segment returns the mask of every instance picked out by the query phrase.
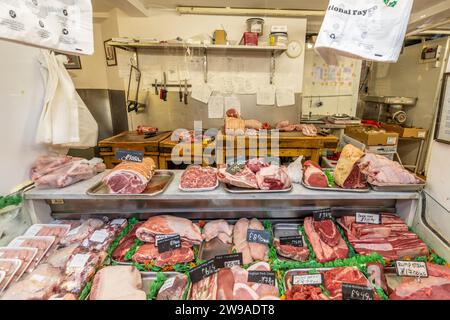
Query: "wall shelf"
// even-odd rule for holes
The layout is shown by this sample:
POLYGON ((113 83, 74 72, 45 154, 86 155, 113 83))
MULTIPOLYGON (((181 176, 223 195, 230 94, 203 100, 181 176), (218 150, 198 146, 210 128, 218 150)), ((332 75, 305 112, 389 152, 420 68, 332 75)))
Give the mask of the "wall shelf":
POLYGON ((177 43, 156 43, 134 42, 119 42, 109 41, 108 45, 125 50, 135 52, 136 54, 137 67, 139 68, 139 64, 138 53, 139 49, 148 49, 161 50, 168 49, 183 50, 199 48, 197 49, 203 49, 204 64, 203 62, 204 82, 207 83, 208 63, 207 52, 211 50, 216 51, 223 51, 225 50, 247 52, 266 52, 270 53, 270 84, 273 84, 273 82, 275 71, 275 57, 281 54, 287 50, 287 48, 283 46, 256 46, 234 45, 195 44, 177 43))

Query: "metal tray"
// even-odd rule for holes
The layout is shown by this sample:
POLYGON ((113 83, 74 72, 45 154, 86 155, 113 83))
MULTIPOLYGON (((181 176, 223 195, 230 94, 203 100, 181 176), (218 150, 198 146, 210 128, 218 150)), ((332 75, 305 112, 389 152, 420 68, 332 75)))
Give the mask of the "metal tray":
POLYGON ((356 189, 345 189, 337 186, 335 187, 330 187, 324 188, 320 187, 316 187, 308 186, 302 179, 302 185, 306 188, 313 190, 329 191, 346 192, 361 193, 365 193, 370 191, 370 188, 356 189))
POLYGON ((423 190, 426 185, 426 181, 421 178, 417 176, 415 177, 420 180, 420 184, 408 184, 392 185, 380 186, 374 185, 370 183, 369 184, 373 190, 377 191, 388 192, 414 192, 423 190))
MULTIPOLYGON (((302 236, 304 247, 306 246, 305 237, 300 233, 299 228, 301 224, 297 223, 276 223, 278 224, 274 224, 272 228, 273 232, 274 240, 275 238, 279 239, 280 237, 291 236, 295 236, 299 235, 302 236)), ((276 250, 278 259, 284 261, 297 261, 292 259, 285 257, 281 255, 276 250)))
MULTIPOLYGON (((146 293, 147 294, 148 294, 151 283, 156 280, 157 272, 140 272, 141 274, 143 289, 146 293)), ((174 277, 178 275, 184 275, 184 274, 177 272, 172 272, 174 271, 170 272, 164 272, 168 279, 174 277)), ((190 290, 190 283, 188 280, 188 284, 186 288, 185 289, 185 293, 187 289, 189 292, 190 290)), ((189 276, 185 275, 186 276, 188 277, 189 276)))
POLYGON ((209 260, 213 258, 218 255, 221 255, 230 254, 232 251, 233 244, 228 244, 224 243, 217 237, 208 242, 204 241, 203 241, 200 246, 199 250, 198 255, 201 260, 209 260))
POLYGON ((293 187, 292 184, 289 188, 280 190, 264 190, 258 189, 242 188, 234 186, 227 184, 226 183, 224 188, 227 192, 231 193, 240 194, 262 193, 284 193, 292 191, 293 187))
POLYGON ((179 189, 180 190, 184 192, 202 192, 215 190, 219 185, 219 181, 217 178, 216 184, 215 186, 207 188, 182 188, 181 185, 181 181, 178 187, 179 189))
POLYGON ((152 178, 148 184, 146 189, 142 193, 138 194, 116 194, 110 193, 108 187, 101 181, 95 184, 95 185, 88 189, 86 193, 93 196, 108 196, 112 197, 121 196, 130 196, 136 198, 146 198, 150 196, 154 196, 164 192, 174 177, 174 172, 167 170, 156 170, 152 178))

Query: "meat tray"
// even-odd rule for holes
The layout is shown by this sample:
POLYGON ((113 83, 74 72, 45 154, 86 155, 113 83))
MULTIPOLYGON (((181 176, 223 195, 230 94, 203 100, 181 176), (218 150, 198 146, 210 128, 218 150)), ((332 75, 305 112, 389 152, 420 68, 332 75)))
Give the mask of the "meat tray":
POLYGON ((217 179, 215 186, 207 188, 182 188, 181 186, 181 182, 179 185, 179 190, 180 190, 184 192, 198 192, 211 191, 216 189, 219 185, 219 181, 217 179))
POLYGON ((231 193, 240 194, 262 193, 284 193, 292 191, 293 187, 292 185, 288 188, 280 190, 269 190, 253 189, 247 188, 249 189, 237 187, 227 184, 226 183, 224 188, 227 192, 231 193))
MULTIPOLYGON (((143 285, 142 289, 148 294, 151 284, 156 280, 157 276, 157 272, 141 272, 142 283, 143 285)), ((181 273, 172 271, 170 272, 164 272, 164 275, 166 275, 168 279, 174 277, 178 275, 184 275, 181 273)), ((186 289, 190 293, 190 289, 191 283, 189 282, 186 289)))
POLYGON ((201 260, 209 260, 213 258, 218 255, 222 255, 229 254, 233 251, 232 250, 233 245, 224 243, 217 237, 208 242, 204 241, 203 240, 200 246, 198 255, 201 260))
MULTIPOLYGON (((300 224, 296 223, 278 223, 274 225, 273 226, 273 234, 274 238, 277 238, 289 236, 302 236, 302 240, 305 247, 306 246, 305 237, 301 234, 299 230, 300 224)), ((279 255, 277 250, 277 256, 279 260, 289 261, 293 261, 292 260, 286 257, 279 255)))
POLYGON ((302 185, 306 188, 313 190, 329 191, 346 192, 361 193, 365 193, 370 191, 370 188, 356 189, 345 189, 337 186, 324 188, 322 187, 317 187, 309 186, 302 181, 302 185))
POLYGON ((388 192, 412 192, 419 191, 423 190, 426 184, 426 181, 421 178, 417 176, 415 177, 420 180, 420 183, 416 184, 408 184, 390 185, 380 186, 369 183, 369 184, 373 190, 377 191, 388 192))
POLYGON ((146 189, 142 193, 138 194, 116 194, 110 193, 108 187, 101 181, 95 184, 95 185, 88 189, 86 193, 93 196, 108 196, 112 197, 121 196, 125 196, 135 198, 146 198, 150 196, 154 196, 164 192, 174 177, 174 172, 167 170, 156 170, 152 178, 148 184, 146 189))

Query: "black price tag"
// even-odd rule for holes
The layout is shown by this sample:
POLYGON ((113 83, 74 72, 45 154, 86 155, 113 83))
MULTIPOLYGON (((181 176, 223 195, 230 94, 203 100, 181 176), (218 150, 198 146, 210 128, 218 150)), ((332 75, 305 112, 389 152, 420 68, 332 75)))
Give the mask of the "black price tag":
POLYGON ((192 283, 195 283, 200 281, 212 275, 218 271, 218 270, 215 266, 215 259, 211 259, 206 262, 190 270, 189 273, 190 279, 192 283))
POLYGON ((174 250, 180 248, 181 246, 181 239, 179 235, 178 234, 158 240, 157 243, 158 252, 161 253, 174 250))
POLYGON ((429 276, 428 273, 427 266, 425 262, 413 261, 402 261, 400 260, 395 262, 396 270, 396 272, 398 276, 407 277, 426 278, 429 276))
POLYGON ((298 235, 299 236, 287 236, 281 237, 279 238, 281 246, 282 245, 288 245, 296 247, 303 247, 303 240, 302 236, 298 235))
POLYGON ((275 280, 276 282, 275 273, 271 271, 267 271, 251 270, 253 271, 248 271, 248 277, 247 281, 249 282, 256 283, 265 284, 273 286, 275 286, 275 280))
POLYGON ((315 221, 320 221, 330 219, 332 218, 332 213, 331 208, 323 208, 325 209, 313 210, 313 217, 315 221))
POLYGON ((268 231, 264 230, 247 229, 247 241, 250 242, 265 244, 269 244, 270 240, 270 234, 268 231))
POLYGON ((355 218, 355 222, 361 224, 381 224, 381 215, 377 213, 365 213, 357 212, 355 218))
POLYGON ((230 268, 234 266, 242 266, 243 264, 243 260, 242 253, 232 253, 234 254, 219 255, 214 258, 215 267, 218 268, 230 268))
POLYGON ((342 294, 343 300, 374 300, 374 293, 372 288, 371 287, 353 284, 346 283, 342 283, 342 294))
POLYGON ((319 273, 317 274, 309 274, 297 275, 293 275, 292 284, 295 285, 308 285, 319 286, 323 284, 323 274, 319 273))
POLYGON ((142 162, 144 157, 144 153, 143 151, 129 150, 122 149, 118 149, 115 154, 115 157, 117 160, 126 161, 138 162, 142 162))

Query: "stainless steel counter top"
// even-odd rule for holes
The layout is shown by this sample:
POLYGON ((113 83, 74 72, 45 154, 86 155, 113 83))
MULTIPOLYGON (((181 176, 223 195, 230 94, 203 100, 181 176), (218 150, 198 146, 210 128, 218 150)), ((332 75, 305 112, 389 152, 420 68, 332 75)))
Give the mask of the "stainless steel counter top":
MULTIPOLYGON (((175 176, 173 180, 164 193, 154 196, 149 197, 146 201, 161 200, 201 200, 271 200, 275 201, 286 200, 348 200, 357 199, 378 200, 387 199, 391 200, 414 199, 419 199, 419 194, 416 192, 382 192, 370 191, 366 193, 338 192, 317 191, 308 189, 298 184, 294 184, 292 192, 283 193, 234 194, 225 191, 221 184, 216 190, 204 192, 183 192, 178 189, 182 170, 174 170, 175 176)), ((102 179, 107 172, 104 172, 92 178, 61 189, 32 189, 25 194, 25 199, 34 200, 85 200, 106 199, 113 200, 110 196, 92 196, 85 194, 88 189, 102 179)), ((116 195, 114 200, 129 200, 134 198, 126 195, 116 195)))

